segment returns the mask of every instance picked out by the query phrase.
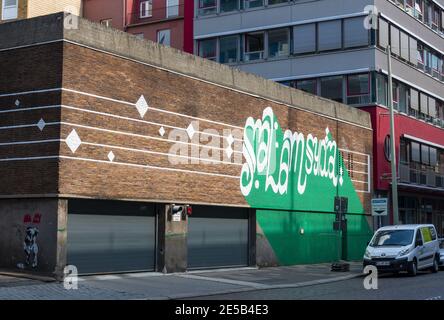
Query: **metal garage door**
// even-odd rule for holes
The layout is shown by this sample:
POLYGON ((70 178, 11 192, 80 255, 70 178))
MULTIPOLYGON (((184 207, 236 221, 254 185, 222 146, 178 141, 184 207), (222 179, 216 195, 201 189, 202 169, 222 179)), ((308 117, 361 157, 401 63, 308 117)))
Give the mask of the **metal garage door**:
POLYGON ((155 266, 155 216, 154 205, 138 203, 113 201, 79 200, 68 200, 68 225, 67 254, 68 264, 76 266, 80 274, 138 271, 153 271, 155 266))
POLYGON ((244 266, 248 265, 248 245, 249 233, 248 210, 239 208, 200 206, 193 206, 193 211, 191 216, 188 221, 188 269, 203 268, 244 266))

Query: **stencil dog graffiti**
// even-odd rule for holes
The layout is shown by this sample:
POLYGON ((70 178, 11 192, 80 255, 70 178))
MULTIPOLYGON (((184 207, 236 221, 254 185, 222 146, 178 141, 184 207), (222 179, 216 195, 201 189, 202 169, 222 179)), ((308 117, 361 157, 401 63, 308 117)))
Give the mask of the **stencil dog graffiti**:
POLYGON ((24 242, 24 249, 26 256, 26 265, 30 265, 34 268, 37 267, 38 263, 38 251, 39 251, 37 243, 37 237, 39 233, 39 232, 38 228, 34 227, 27 227, 26 232, 26 234, 24 242))

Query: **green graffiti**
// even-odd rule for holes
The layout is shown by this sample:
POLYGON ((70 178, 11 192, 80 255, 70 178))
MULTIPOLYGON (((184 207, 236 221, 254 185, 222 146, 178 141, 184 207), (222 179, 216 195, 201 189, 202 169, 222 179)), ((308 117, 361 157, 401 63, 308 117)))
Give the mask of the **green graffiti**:
POLYGON ((311 263, 332 261, 340 258, 341 236, 332 226, 335 219, 334 208, 334 200, 337 196, 348 197, 349 231, 347 238, 347 256, 351 259, 359 259, 362 255, 362 251, 371 234, 362 204, 345 167, 339 149, 328 128, 325 128, 325 135, 317 138, 310 133, 283 131, 271 108, 266 108, 261 119, 248 118, 245 125, 243 152, 245 160, 243 164, 240 179, 240 190, 251 207, 259 209, 256 215, 258 222, 281 264, 311 263))

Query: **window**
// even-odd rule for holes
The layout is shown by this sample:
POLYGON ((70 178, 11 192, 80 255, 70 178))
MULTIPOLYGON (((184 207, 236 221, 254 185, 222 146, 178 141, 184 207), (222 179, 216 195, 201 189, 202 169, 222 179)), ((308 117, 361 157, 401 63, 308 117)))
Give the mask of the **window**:
POLYGON ((239 0, 220 0, 220 11, 223 12, 229 12, 237 10, 239 10, 239 0))
POLYGON ((238 59, 239 37, 237 36, 229 36, 225 37, 221 37, 219 41, 219 61, 222 63, 233 63, 237 61, 238 59))
POLYGON ((431 118, 435 118, 437 113, 436 110, 436 100, 434 98, 430 97, 428 99, 428 114, 431 118))
POLYGON ((409 40, 409 61, 416 66, 418 62, 417 60, 418 54, 418 50, 417 52, 418 47, 417 40, 413 38, 410 37, 409 40))
POLYGON ((316 24, 307 24, 305 25, 295 26, 293 29, 293 52, 296 54, 307 53, 311 53, 316 51, 316 24))
POLYGON ((249 33, 245 35, 245 53, 244 57, 245 61, 248 61, 262 59, 264 58, 264 33, 262 32, 256 32, 254 33, 249 33))
POLYGON ((167 9, 166 16, 167 18, 179 16, 179 0, 167 0, 167 9))
POLYGON ((393 81, 392 86, 392 93, 393 103, 393 107, 397 110, 399 106, 399 84, 397 82, 393 81))
POLYGON ((245 8, 254 8, 261 7, 265 4, 263 4, 263 0, 245 0, 245 8))
POLYGON ((217 9, 217 0, 199 0, 199 14, 202 15, 211 14, 216 13, 217 9))
POLYGON ((421 145, 421 163, 425 165, 429 165, 430 163, 429 148, 430 150, 429 146, 422 144, 421 145))
POLYGON ((417 116, 417 114, 419 110, 419 95, 418 91, 414 90, 415 89, 410 89, 410 107, 409 114, 417 116))
POLYGON ((398 92, 399 96, 398 103, 398 111, 405 113, 407 112, 407 105, 408 89, 405 85, 400 83, 398 86, 398 92))
POLYGON ((393 26, 390 26, 390 41, 391 49, 392 53, 399 56, 400 54, 400 36, 399 29, 393 26))
POLYGON ((1 18, 2 20, 6 20, 17 19, 18 15, 18 0, 3 0, 2 7, 2 13, 1 18))
POLYGON ((320 22, 318 25, 318 47, 319 51, 324 51, 329 50, 340 49, 342 46, 342 34, 341 32, 342 28, 341 24, 341 20, 333 20, 335 21, 320 22))
POLYGON ((420 93, 420 113, 423 119, 424 118, 429 114, 428 113, 428 98, 426 94, 420 93))
POLYGON ((422 70, 424 70, 425 65, 424 54, 424 49, 422 45, 418 43, 417 46, 417 54, 416 52, 417 60, 417 67, 422 70))
POLYGON ((268 5, 273 5, 282 3, 286 3, 290 1, 288 0, 268 0, 268 5))
POLYGON ((343 102, 343 80, 342 76, 336 76, 332 77, 329 77, 321 78, 320 82, 321 84, 321 96, 338 102, 343 102))
POLYGON ((100 21, 100 25, 101 24, 107 27, 112 27, 112 19, 104 19, 100 21))
POLYGON ((429 148, 430 156, 430 166, 434 167, 435 166, 438 164, 437 151, 437 149, 435 148, 431 147, 429 148))
POLYGON ((388 98, 387 90, 388 86, 387 83, 387 79, 384 75, 380 74, 377 74, 376 80, 377 92, 377 102, 378 104, 387 106, 387 96, 388 98))
POLYGON ((268 57, 273 58, 287 56, 289 55, 289 29, 280 29, 272 30, 268 32, 268 57))
POLYGON ((199 42, 199 56, 207 59, 215 61, 216 59, 216 39, 206 39, 208 40, 203 40, 199 42))
POLYGON ((141 1, 140 4, 140 18, 143 18, 152 17, 152 0, 147 0, 149 1, 141 1))
POLYGON ((359 18, 344 19, 344 47, 348 48, 351 47, 367 46, 369 43, 369 32, 364 26, 364 17, 357 17, 359 18))
POLYGON ((166 29, 164 30, 159 30, 157 33, 157 42, 166 46, 170 46, 171 44, 171 38, 170 33, 171 35, 170 29, 166 29))
POLYGON ((401 31, 400 34, 400 55, 404 60, 409 61, 409 36, 405 33, 401 31))
POLYGON ((412 141, 410 144, 411 150, 411 158, 412 162, 420 162, 420 144, 412 141))
POLYGON ((388 46, 389 42, 388 33, 389 35, 388 28, 388 24, 385 20, 379 19, 379 46, 385 49, 388 46))
POLYGON ((423 0, 415 0, 414 16, 418 19, 422 21, 423 19, 423 0))
POLYGON ((296 84, 296 88, 303 91, 313 94, 316 94, 317 92, 317 83, 316 79, 311 79, 307 80, 298 80, 296 84))
POLYGON ((359 74, 357 75, 351 75, 347 76, 347 104, 362 104, 370 102, 370 87, 369 74, 359 74))

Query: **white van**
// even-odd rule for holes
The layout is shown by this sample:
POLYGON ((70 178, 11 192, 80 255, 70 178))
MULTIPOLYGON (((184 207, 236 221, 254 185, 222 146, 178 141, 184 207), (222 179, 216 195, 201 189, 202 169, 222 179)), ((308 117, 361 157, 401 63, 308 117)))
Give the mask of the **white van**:
POLYGON ((388 226, 378 229, 367 246, 364 256, 363 266, 372 265, 377 267, 378 271, 393 272, 406 271, 411 275, 416 275, 417 271, 430 268, 431 271, 436 272, 439 270, 439 264, 440 256, 436 228, 432 225, 398 225, 394 226, 388 226))

